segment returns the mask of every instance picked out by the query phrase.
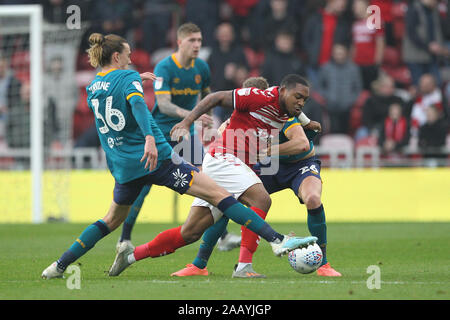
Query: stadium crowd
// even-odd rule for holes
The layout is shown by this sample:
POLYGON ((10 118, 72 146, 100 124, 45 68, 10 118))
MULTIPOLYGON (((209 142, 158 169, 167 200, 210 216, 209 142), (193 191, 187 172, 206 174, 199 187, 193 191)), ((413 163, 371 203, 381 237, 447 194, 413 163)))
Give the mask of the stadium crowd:
MULTIPOLYGON (((68 1, 64 0, 29 1, 0 1, 0 4, 43 4, 45 22, 65 24, 68 16, 66 9, 71 3, 80 6, 82 21, 88 23, 79 50, 76 66, 77 73, 94 72, 87 59, 87 36, 93 32, 114 33, 125 37, 133 47, 132 64, 138 72, 152 71, 156 63, 176 49, 175 31, 180 24, 187 21, 193 22, 201 28, 203 37, 202 57, 211 67, 211 91, 232 89, 241 86, 246 77, 261 75, 272 85, 278 85, 282 77, 289 73, 297 73, 308 78, 312 86, 312 95, 304 110, 310 118, 322 123, 323 135, 340 134, 350 136, 355 146, 379 146, 384 157, 403 157, 415 150, 419 156, 448 158, 450 151, 449 113, 450 105, 450 15, 448 0, 172 0, 135 0, 131 1, 103 0, 68 1), (368 7, 373 5, 374 11, 367 12, 368 7)), ((22 110, 29 106, 29 75, 13 73, 14 51, 5 51, 0 38, 0 123, 3 128, 0 132, 9 147, 24 147, 30 143, 25 140, 15 141, 14 129, 23 124, 22 110)), ((85 86, 81 84, 75 94, 77 103, 64 116, 73 119, 73 145, 82 147, 98 145, 92 113, 87 107, 85 86)), ((58 137, 52 133, 58 130, 58 115, 54 115, 58 108, 46 109, 52 115, 46 128, 49 137, 58 137)), ((228 111, 216 108, 214 115, 218 123, 229 117, 228 111)), ((146 86, 146 100, 150 108, 155 103, 151 85, 146 86)), ((61 65, 57 58, 50 67, 57 83, 61 65)), ((62 101, 57 96, 52 101, 62 101)))

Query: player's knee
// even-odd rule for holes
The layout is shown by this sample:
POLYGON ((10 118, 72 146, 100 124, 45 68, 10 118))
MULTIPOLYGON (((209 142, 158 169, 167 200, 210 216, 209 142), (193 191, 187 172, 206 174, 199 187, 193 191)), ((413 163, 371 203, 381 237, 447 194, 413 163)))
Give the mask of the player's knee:
POLYGON ((195 242, 198 240, 199 240, 203 233, 203 231, 197 230, 193 228, 186 228, 183 226, 181 230, 181 235, 184 241, 188 244, 195 242))
POLYGON ((321 197, 319 193, 315 193, 314 192, 306 194, 303 198, 303 200, 306 206, 310 209, 319 207, 321 204, 321 197))
POLYGON ((271 206, 272 202, 272 200, 268 194, 263 197, 261 197, 260 205, 257 207, 259 208, 265 212, 268 212, 271 206))

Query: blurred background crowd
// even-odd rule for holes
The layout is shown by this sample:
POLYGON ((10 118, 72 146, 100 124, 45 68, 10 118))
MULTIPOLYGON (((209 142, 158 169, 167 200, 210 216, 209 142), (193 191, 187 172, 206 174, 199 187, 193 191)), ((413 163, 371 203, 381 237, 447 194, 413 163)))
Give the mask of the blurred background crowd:
MULTIPOLYGON (((322 122, 323 136, 333 135, 345 138, 334 143, 349 143, 355 147, 377 147, 384 159, 401 159, 407 157, 428 157, 449 159, 450 150, 449 120, 450 100, 450 16, 448 0, 188 0, 82 0, 0 1, 0 6, 6 4, 43 4, 45 23, 52 24, 65 24, 68 16, 66 9, 71 4, 79 5, 84 28, 75 61, 76 85, 65 89, 63 75, 64 62, 57 56, 51 59, 45 67, 51 76, 47 77, 44 86, 53 94, 45 94, 47 112, 46 135, 51 137, 48 144, 58 147, 58 123, 69 118, 72 145, 79 147, 97 146, 96 135, 92 125, 94 117, 87 106, 85 87, 96 71, 89 65, 86 52, 88 35, 93 32, 114 33, 125 37, 131 45, 133 67, 140 72, 152 71, 156 63, 176 49, 176 28, 186 21, 194 22, 202 29, 203 45, 201 56, 211 67, 211 91, 234 89, 241 86, 246 77, 261 75, 272 85, 278 85, 282 77, 289 73, 297 73, 308 78, 312 87, 311 97, 304 110, 311 119, 322 122), (376 5, 380 14, 377 21, 376 11, 367 12, 368 6, 376 5)), ((29 74, 18 72, 14 66, 27 60, 27 51, 4 49, 5 37, 0 40, 0 122, 4 128, 0 132, 8 148, 29 146, 29 141, 15 141, 16 119, 23 127, 23 116, 18 121, 14 115, 29 102, 29 74)), ((146 99, 150 108, 155 103, 151 84, 146 86, 146 99)), ((229 111, 216 108, 214 115, 219 122, 229 116, 229 111)))

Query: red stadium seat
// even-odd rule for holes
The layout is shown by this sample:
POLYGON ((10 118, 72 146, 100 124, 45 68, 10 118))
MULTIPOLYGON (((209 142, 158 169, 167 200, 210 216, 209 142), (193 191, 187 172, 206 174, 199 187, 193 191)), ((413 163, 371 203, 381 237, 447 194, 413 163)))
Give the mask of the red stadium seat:
POLYGON ((383 60, 382 64, 383 66, 394 67, 398 66, 402 63, 401 60, 400 51, 393 47, 386 47, 384 50, 383 56, 383 60))
POLYGON ((411 74, 409 70, 406 66, 399 66, 401 67, 393 68, 386 68, 382 67, 383 71, 384 71, 389 75, 401 86, 406 88, 410 86, 412 82, 411 74))
POLYGON ((146 51, 142 49, 134 49, 131 54, 131 60, 132 64, 136 66, 137 71, 141 73, 144 72, 151 71, 152 67, 150 54, 146 51))

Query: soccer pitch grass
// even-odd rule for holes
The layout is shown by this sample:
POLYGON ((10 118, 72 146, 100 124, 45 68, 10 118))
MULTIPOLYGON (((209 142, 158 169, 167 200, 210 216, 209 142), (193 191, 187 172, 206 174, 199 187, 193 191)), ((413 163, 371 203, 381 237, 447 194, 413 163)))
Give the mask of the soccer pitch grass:
MULTIPOLYGON (((66 250, 85 228, 86 224, 53 224, 36 225, 22 224, 0 224, 0 300, 43 299, 93 299, 210 300, 259 300, 382 299, 395 300, 418 299, 448 300, 450 296, 450 223, 328 223, 328 259, 343 276, 339 278, 318 277, 315 273, 307 275, 297 274, 288 264, 287 257, 278 258, 274 256, 268 243, 262 240, 259 248, 254 257, 254 270, 267 275, 267 279, 231 279, 232 269, 238 258, 238 249, 228 252, 215 251, 208 266, 210 277, 197 277, 177 278, 169 275, 193 261, 200 242, 179 249, 173 254, 164 257, 137 262, 118 277, 111 278, 106 274, 115 256, 115 245, 120 233, 120 228, 101 241, 75 264, 79 266, 81 272, 80 289, 71 289, 67 287, 69 275, 64 279, 41 280, 40 276, 42 271, 66 250), (374 265, 379 268, 380 287, 370 289, 367 283, 375 285, 375 272, 367 273, 368 267, 374 265)), ((132 240, 135 245, 147 242, 160 232, 175 225, 167 224, 139 224, 135 226, 132 240)), ((285 233, 293 230, 299 235, 308 235, 305 224, 274 224, 275 230, 285 233)), ((230 222, 229 231, 239 233, 239 225, 230 222)))

